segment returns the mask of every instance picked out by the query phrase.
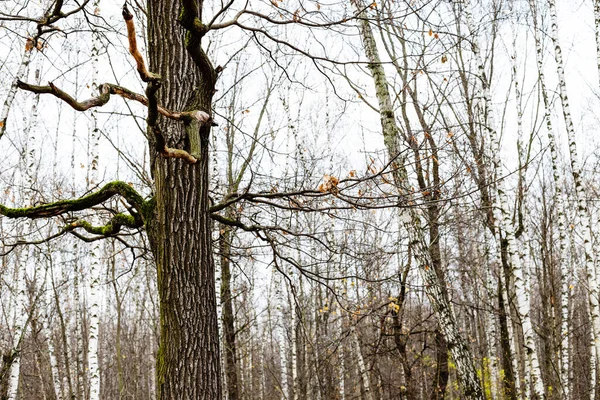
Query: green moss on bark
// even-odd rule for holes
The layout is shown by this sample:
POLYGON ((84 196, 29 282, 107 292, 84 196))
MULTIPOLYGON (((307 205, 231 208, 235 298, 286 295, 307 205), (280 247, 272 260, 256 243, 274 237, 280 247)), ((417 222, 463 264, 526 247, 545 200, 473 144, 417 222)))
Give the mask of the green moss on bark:
POLYGON ((85 210, 97 205, 109 199, 113 196, 119 194, 137 209, 139 210, 144 202, 143 198, 127 183, 120 181, 115 181, 107 184, 99 190, 86 196, 76 199, 62 200, 33 207, 21 208, 10 208, 0 204, 0 214, 10 218, 43 218, 55 216, 70 212, 85 210))

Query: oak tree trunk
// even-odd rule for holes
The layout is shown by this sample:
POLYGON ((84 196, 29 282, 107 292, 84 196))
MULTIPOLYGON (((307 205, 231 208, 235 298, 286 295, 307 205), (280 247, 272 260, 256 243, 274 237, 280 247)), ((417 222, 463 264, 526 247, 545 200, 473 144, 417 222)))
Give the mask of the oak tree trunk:
MULTIPOLYGON (((150 149, 155 187, 154 215, 147 225, 148 234, 157 267, 160 308, 160 342, 157 359, 157 379, 158 399, 220 399, 221 395, 218 331, 213 260, 212 256, 208 190, 208 150, 210 126, 203 126, 200 130, 199 162, 191 165, 179 159, 159 157, 152 143, 150 149)), ((147 2, 148 22, 148 51, 150 70, 161 77, 162 85, 157 94, 158 104, 172 110, 203 110, 210 113, 215 81, 215 72, 207 59, 203 69, 194 62, 187 51, 184 31, 177 22, 181 3, 165 0, 147 2)), ((184 126, 180 123, 159 118, 159 126, 170 147, 189 149, 189 140, 184 126)))

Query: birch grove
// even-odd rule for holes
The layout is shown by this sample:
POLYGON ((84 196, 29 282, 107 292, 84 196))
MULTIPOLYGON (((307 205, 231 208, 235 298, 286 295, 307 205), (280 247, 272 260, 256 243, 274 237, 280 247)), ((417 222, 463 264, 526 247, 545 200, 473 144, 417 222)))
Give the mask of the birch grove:
POLYGON ((598 394, 598 359, 600 355, 599 254, 600 141, 596 135, 600 102, 600 1, 586 0, 576 3, 551 0, 372 1, 154 1, 44 0, 30 3, 5 0, 0 5, 0 399, 158 399, 289 400, 594 399, 598 394))

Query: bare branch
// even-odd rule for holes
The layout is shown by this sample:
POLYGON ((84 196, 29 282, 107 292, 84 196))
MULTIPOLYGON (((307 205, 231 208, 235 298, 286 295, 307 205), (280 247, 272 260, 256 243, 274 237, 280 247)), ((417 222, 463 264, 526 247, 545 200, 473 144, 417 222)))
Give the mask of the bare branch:
POLYGON ((58 21, 76 13, 82 10, 90 0, 85 0, 81 5, 66 13, 62 12, 63 0, 57 0, 51 12, 49 10, 43 17, 36 19, 25 17, 8 15, 0 12, 0 21, 7 20, 29 21, 37 23, 37 34, 33 37, 28 37, 26 41, 25 50, 21 63, 4 103, 3 109, 0 118, 0 139, 5 134, 9 112, 16 93, 17 86, 20 78, 24 76, 31 57, 31 53, 34 48, 41 49, 39 40, 44 33, 50 32, 59 29, 51 25, 58 21))
POLYGON ((107 84, 103 84, 99 86, 100 95, 83 101, 79 102, 68 94, 57 87, 50 81, 47 86, 42 86, 32 85, 18 80, 17 85, 20 89, 29 91, 38 94, 51 94, 59 98, 64 101, 77 111, 85 111, 93 107, 99 107, 104 105, 110 100, 110 86, 107 84))
POLYGON ((129 50, 136 62, 138 71, 142 80, 148 83, 146 90, 146 98, 138 94, 119 88, 118 92, 121 96, 135 100, 147 105, 148 109, 147 123, 149 130, 155 135, 155 147, 157 152, 166 158, 179 158, 184 160, 190 164, 194 164, 199 161, 185 150, 169 148, 163 135, 157 125, 158 114, 160 113, 170 118, 189 122, 195 120, 202 124, 213 123, 212 119, 208 113, 197 110, 176 113, 170 112, 157 105, 156 93, 161 85, 160 76, 148 71, 145 65, 144 60, 137 47, 137 42, 135 32, 135 26, 133 21, 133 17, 125 2, 122 14, 126 23, 129 43, 129 50))
POLYGON ((279 20, 258 12, 252 10, 244 9, 236 14, 232 19, 232 20, 217 24, 213 23, 213 20, 208 26, 208 30, 216 30, 221 29, 235 25, 238 25, 239 18, 244 15, 251 15, 257 17, 275 25, 285 25, 292 24, 303 25, 312 28, 326 28, 346 23, 355 19, 359 16, 362 11, 356 13, 349 17, 334 21, 322 23, 313 22, 306 20, 304 20, 296 14, 294 14, 292 19, 279 20))
MULTIPOLYGON (((118 95, 126 99, 136 101, 148 107, 148 99, 144 96, 121 86, 108 83, 101 84, 99 87, 100 95, 80 102, 75 99, 67 93, 63 91, 51 82, 46 86, 42 86, 32 85, 18 80, 17 83, 18 88, 39 94, 51 94, 63 100, 73 108, 78 111, 85 111, 94 107, 100 107, 108 103, 111 94, 118 95)), ((216 126, 209 114, 203 111, 196 110, 180 112, 169 110, 157 104, 157 111, 162 115, 170 119, 187 122, 193 121, 197 121, 201 124, 209 124, 216 126)))
POLYGON ((139 51, 137 46, 137 42, 135 29, 135 25, 133 21, 133 16, 129 10, 126 2, 123 6, 122 14, 126 24, 127 29, 127 33, 129 44, 129 51, 134 58, 136 62, 137 66, 137 70, 140 75, 141 79, 145 82, 149 82, 158 78, 160 78, 154 74, 149 72, 146 67, 143 57, 139 51))

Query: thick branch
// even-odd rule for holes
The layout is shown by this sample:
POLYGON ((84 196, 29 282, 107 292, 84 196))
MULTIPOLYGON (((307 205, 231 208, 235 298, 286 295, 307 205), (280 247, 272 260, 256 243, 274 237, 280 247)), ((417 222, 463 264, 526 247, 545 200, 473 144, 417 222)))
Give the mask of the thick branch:
POLYGON ((201 18, 200 11, 195 0, 182 0, 182 7, 180 16, 179 21, 184 28, 193 34, 202 37, 205 35, 208 30, 205 24, 202 23, 201 18))
MULTIPOLYGON (((111 94, 118 95, 126 99, 136 101, 148 107, 148 99, 144 96, 121 86, 109 83, 100 84, 99 89, 100 93, 98 96, 79 102, 67 93, 63 91, 51 82, 49 82, 49 86, 42 86, 32 85, 18 80, 17 85, 20 89, 32 92, 38 94, 51 94, 64 101, 77 111, 85 111, 94 107, 100 107, 108 103, 111 94)), ((216 125, 208 113, 202 111, 196 110, 180 112, 168 110, 157 104, 157 109, 160 114, 170 119, 187 122, 195 120, 202 124, 207 124, 216 125)))
POLYGON ((215 19, 208 25, 207 30, 217 30, 236 25, 240 26, 238 22, 243 15, 250 15, 261 19, 275 25, 286 25, 290 24, 303 25, 310 28, 327 28, 343 24, 358 18, 358 17, 368 6, 358 11, 350 17, 345 17, 335 21, 320 23, 301 18, 298 14, 294 13, 292 19, 276 19, 269 16, 252 10, 244 9, 240 10, 231 20, 220 23, 214 23, 215 19))
POLYGON ((127 29, 127 33, 129 44, 129 51, 134 58, 137 66, 137 70, 140 75, 141 79, 145 82, 149 82, 159 78, 156 74, 150 73, 147 69, 142 55, 139 51, 137 46, 137 42, 135 29, 135 25, 133 21, 133 16, 128 9, 126 2, 123 6, 122 14, 126 24, 127 29))
POLYGON ((68 94, 57 87, 51 82, 49 82, 48 86, 39 86, 26 83, 19 80, 17 81, 17 85, 20 89, 29 91, 38 94, 51 94, 59 98, 64 101, 77 111, 85 111, 93 107, 99 107, 104 105, 110 100, 110 86, 107 84, 103 84, 99 86, 100 95, 83 101, 79 102, 68 94))
POLYGON ((217 73, 210 60, 201 46, 201 40, 209 29, 202 22, 201 10, 199 9, 195 0, 182 0, 182 4, 181 13, 179 18, 179 22, 183 28, 187 31, 185 42, 186 49, 197 67, 201 71, 207 87, 214 87, 217 77, 217 73))
POLYGON ((160 113, 174 119, 182 120, 188 122, 193 121, 197 121, 201 124, 212 123, 212 119, 208 113, 201 111, 195 110, 187 112, 175 113, 170 112, 166 115, 165 110, 158 106, 156 97, 156 93, 161 85, 161 79, 159 75, 152 73, 147 70, 142 56, 137 48, 137 44, 133 16, 128 9, 127 3, 124 3, 122 14, 127 26, 128 38, 130 46, 129 50, 136 62, 138 71, 142 80, 148 84, 146 90, 146 98, 140 95, 131 92, 120 90, 119 94, 125 97, 133 99, 147 105, 148 109, 148 113, 147 120, 148 128, 153 134, 155 138, 155 147, 157 152, 166 158, 180 158, 191 164, 199 162, 195 157, 184 150, 169 148, 164 137, 157 124, 158 114, 160 113))
POLYGON ((80 228, 84 228, 87 232, 98 235, 109 236, 117 234, 123 226, 133 229, 143 227, 143 222, 130 215, 122 213, 120 213, 113 216, 107 224, 103 226, 95 226, 84 220, 79 220, 69 225, 69 229, 80 228))
POLYGON ((63 200, 55 202, 27 208, 10 208, 0 204, 0 214, 10 218, 29 218, 31 219, 51 217, 61 215, 70 212, 85 210, 102 203, 117 194, 124 198, 143 216, 144 199, 133 188, 126 183, 121 181, 115 181, 107 184, 98 191, 78 199, 68 200, 63 200))
POLYGON ((160 80, 154 80, 149 82, 146 92, 148 100, 148 113, 147 122, 149 130, 155 135, 155 141, 156 151, 166 158, 179 158, 184 160, 190 164, 194 164, 198 162, 197 158, 194 157, 184 150, 168 148, 165 138, 157 125, 158 112, 158 108, 156 96, 156 92, 160 86, 160 80))

